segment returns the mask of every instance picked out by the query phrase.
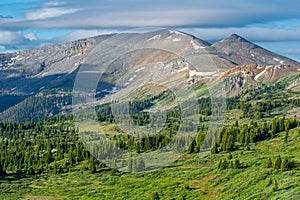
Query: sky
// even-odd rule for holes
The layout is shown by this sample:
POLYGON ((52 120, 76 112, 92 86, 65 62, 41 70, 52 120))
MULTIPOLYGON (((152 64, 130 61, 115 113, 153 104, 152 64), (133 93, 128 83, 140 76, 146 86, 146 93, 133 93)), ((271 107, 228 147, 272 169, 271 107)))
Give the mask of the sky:
POLYGON ((106 0, 0 0, 0 53, 41 47, 45 45, 61 43, 102 34, 114 33, 141 27, 158 27, 174 29, 189 33, 201 39, 211 42, 217 41, 227 37, 231 34, 235 33, 257 44, 270 50, 294 59, 300 62, 300 1, 292 0, 251 0, 247 1, 235 0, 184 0, 106 0))

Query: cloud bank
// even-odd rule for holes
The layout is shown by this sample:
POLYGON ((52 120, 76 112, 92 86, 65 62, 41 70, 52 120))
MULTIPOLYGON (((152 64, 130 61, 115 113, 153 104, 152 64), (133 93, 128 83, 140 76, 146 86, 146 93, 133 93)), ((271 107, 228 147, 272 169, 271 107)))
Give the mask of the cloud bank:
MULTIPOLYGON (((228 1, 220 0, 213 1, 209 0, 199 1, 190 0, 184 1, 172 0, 163 0, 159 1, 153 0, 131 0, 127 1, 119 0, 87 0, 83 1, 75 0, 67 0, 63 1, 42 1, 42 3, 36 3, 36 6, 24 7, 24 12, 22 17, 16 17, 12 14, 13 18, 8 17, 0 12, 0 40, 0 46, 7 48, 13 44, 16 48, 27 45, 29 48, 46 42, 39 38, 38 34, 23 34, 24 30, 37 29, 45 30, 50 29, 67 29, 73 32, 67 35, 55 36, 52 39, 49 34, 47 43, 63 42, 71 39, 77 39, 105 33, 117 32, 121 30, 133 28, 150 26, 159 27, 164 27, 181 30, 195 35, 206 40, 218 40, 227 36, 232 33, 237 33, 253 41, 285 41, 287 42, 300 40, 300 13, 298 9, 300 6, 300 2, 295 0, 272 0, 274 1, 260 0, 245 1, 235 0, 228 1), (2 39, 5 37, 9 38, 6 40, 2 39)), ((12 3, 5 6, 17 6, 12 3)))

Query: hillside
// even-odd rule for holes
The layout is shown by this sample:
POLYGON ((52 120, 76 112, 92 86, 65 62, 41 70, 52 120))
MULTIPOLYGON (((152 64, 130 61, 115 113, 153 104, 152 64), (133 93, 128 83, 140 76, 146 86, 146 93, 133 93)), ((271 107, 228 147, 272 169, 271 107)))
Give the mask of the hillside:
POLYGON ((271 52, 258 46, 235 34, 221 41, 212 44, 185 33, 164 29, 138 33, 124 33, 100 36, 81 40, 66 44, 50 46, 39 49, 0 55, 1 68, 0 73, 0 199, 6 199, 193 199, 299 199, 300 157, 300 63, 271 52))
MULTIPOLYGON (((0 55, 1 66, 0 81, 0 102, 1 100, 0 118, 14 120, 25 120, 16 114, 32 101, 43 94, 43 90, 49 96, 53 90, 53 97, 57 96, 55 91, 63 90, 70 91, 77 88, 72 85, 80 80, 80 73, 90 77, 80 82, 85 83, 98 81, 97 85, 85 85, 86 89, 90 87, 90 92, 95 93, 97 98, 108 97, 101 100, 103 103, 109 100, 109 95, 116 92, 117 96, 137 89, 144 82, 154 81, 163 84, 171 89, 178 88, 194 87, 197 91, 186 95, 200 97, 208 94, 203 84, 210 85, 217 85, 222 83, 228 97, 237 96, 242 90, 250 85, 259 86, 256 82, 274 83, 282 75, 294 77, 291 81, 295 78, 292 72, 299 72, 297 67, 300 63, 273 53, 254 44, 239 36, 234 34, 223 40, 212 44, 185 33, 164 29, 139 33, 125 33, 99 36, 60 45, 49 46, 38 49, 0 55), (6 99, 13 99, 13 101, 6 101, 6 99), (96 79, 101 76, 100 80, 96 79), (213 82, 209 79, 213 78, 213 82)), ((37 110, 44 110, 50 115, 55 115, 70 107, 71 100, 67 99, 62 106, 58 106, 54 99, 51 106, 48 102, 46 108, 37 108, 37 110), (46 110, 54 110, 55 107, 56 111, 51 113, 46 110)), ((36 104, 42 106, 41 102, 36 104)))
MULTIPOLYGON (((137 199, 150 199, 156 194, 162 199, 280 199, 296 199, 300 197, 299 191, 300 163, 299 151, 300 133, 299 118, 283 119, 280 111, 282 106, 276 103, 274 107, 266 107, 266 111, 260 110, 268 116, 251 120, 252 116, 247 116, 247 110, 241 109, 235 109, 239 106, 229 108, 227 116, 228 120, 222 131, 222 139, 218 143, 217 151, 214 150, 208 153, 197 150, 198 138, 195 148, 189 148, 187 152, 178 157, 176 161, 158 170, 146 172, 140 172, 138 167, 133 168, 134 173, 120 172, 110 168, 96 160, 88 152, 75 133, 69 117, 59 117, 34 123, 28 121, 24 123, 1 123, 2 138, 9 142, 9 147, 2 151, 1 164, 6 174, 1 173, 0 178, 1 198, 6 199, 37 199, 41 198, 52 199, 98 199, 137 199), (228 133, 235 134, 234 143, 229 143, 228 133), (15 156, 25 158, 22 162, 14 159, 15 156), (278 116, 270 120, 267 113, 278 116), (15 148, 28 146, 16 153, 15 148), (9 128, 15 134, 10 134, 9 128)), ((5 143, 1 142, 0 148, 3 150, 5 143)), ((295 108, 299 108, 299 102, 295 108)))

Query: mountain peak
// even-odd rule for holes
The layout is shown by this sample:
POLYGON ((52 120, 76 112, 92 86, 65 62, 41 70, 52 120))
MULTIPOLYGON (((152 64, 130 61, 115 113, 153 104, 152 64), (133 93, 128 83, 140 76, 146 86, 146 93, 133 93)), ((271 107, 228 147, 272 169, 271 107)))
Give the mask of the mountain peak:
MULTIPOLYGON (((242 38, 241 36, 234 33, 230 35, 229 38, 242 38)), ((243 38, 243 39, 244 39, 245 38, 243 38)))
POLYGON ((299 63, 286 57, 277 54, 267 50, 255 44, 236 34, 232 34, 225 39, 224 39, 213 44, 212 46, 215 50, 218 56, 225 58, 229 60, 237 65, 246 64, 255 64, 276 65, 284 64, 289 65, 299 65, 299 63))
POLYGON ((243 42, 252 43, 241 36, 234 33, 235 34, 232 34, 227 38, 224 40, 239 42, 243 42))

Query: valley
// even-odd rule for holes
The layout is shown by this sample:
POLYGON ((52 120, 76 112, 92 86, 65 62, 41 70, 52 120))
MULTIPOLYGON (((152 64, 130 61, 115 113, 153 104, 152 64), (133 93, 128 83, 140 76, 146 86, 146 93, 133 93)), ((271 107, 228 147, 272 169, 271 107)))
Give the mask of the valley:
POLYGON ((199 199, 299 199, 300 180, 300 63, 267 50, 235 34, 212 44, 186 33, 163 29, 139 33, 124 33, 98 36, 60 45, 49 46, 38 49, 0 55, 0 194, 2 199, 199 199))

